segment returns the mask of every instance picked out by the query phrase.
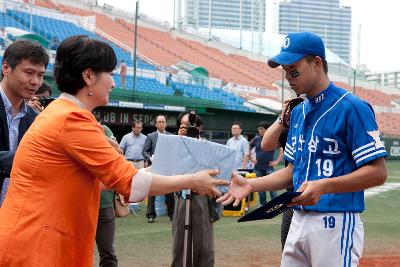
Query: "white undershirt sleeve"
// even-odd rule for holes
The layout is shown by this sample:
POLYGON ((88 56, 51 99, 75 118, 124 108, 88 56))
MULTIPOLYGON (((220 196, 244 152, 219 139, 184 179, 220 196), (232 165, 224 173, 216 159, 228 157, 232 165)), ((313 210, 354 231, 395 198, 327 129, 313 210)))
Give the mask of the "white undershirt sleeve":
POLYGON ((139 169, 137 173, 133 176, 132 180, 131 191, 129 198, 130 203, 131 202, 137 202, 141 201, 148 195, 152 180, 152 175, 150 172, 146 172, 145 169, 139 169))

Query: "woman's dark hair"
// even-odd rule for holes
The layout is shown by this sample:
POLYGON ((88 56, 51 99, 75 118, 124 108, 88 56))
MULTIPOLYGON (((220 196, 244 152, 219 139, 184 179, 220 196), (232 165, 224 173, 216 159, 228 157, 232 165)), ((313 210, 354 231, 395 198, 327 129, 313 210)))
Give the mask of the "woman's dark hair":
MULTIPOLYGON (((44 65, 46 69, 49 61, 49 57, 46 51, 40 44, 26 40, 17 40, 8 46, 3 54, 3 58, 2 63, 6 62, 10 66, 12 70, 24 60, 29 60, 31 63, 44 65)), ((3 77, 3 73, 1 71, 1 77, 3 77)))
POLYGON ((112 72, 115 68, 117 64, 117 58, 111 46, 106 43, 89 37, 84 35, 76 35, 65 39, 58 47, 56 53, 56 57, 54 71, 54 76, 58 87, 61 92, 65 92, 74 95, 87 84, 83 81, 82 72, 89 68, 96 74, 103 72, 112 72))

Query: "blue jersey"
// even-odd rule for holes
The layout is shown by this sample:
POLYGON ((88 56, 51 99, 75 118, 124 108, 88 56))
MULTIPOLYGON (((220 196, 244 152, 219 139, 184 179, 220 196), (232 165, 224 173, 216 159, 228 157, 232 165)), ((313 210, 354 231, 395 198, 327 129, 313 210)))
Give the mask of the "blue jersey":
MULTIPOLYGON (((300 187, 303 182, 307 181, 331 178, 348 174, 367 163, 380 157, 386 157, 387 153, 380 139, 373 109, 369 104, 343 89, 337 87, 331 82, 328 88, 312 99, 308 99, 296 107, 292 112, 288 137, 285 149, 285 159, 293 164, 293 183, 295 191, 300 187)), ((307 211, 324 212, 362 212, 364 208, 364 190, 359 192, 328 194, 321 195, 320 201, 315 206, 295 207, 297 209, 301 208, 307 211)))

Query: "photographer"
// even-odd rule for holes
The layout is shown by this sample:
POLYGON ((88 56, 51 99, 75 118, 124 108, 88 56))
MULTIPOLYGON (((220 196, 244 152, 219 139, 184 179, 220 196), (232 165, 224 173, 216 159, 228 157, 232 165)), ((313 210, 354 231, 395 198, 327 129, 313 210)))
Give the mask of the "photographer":
MULTIPOLYGON (((190 215, 191 235, 189 235, 189 244, 187 254, 187 267, 196 266, 202 266, 207 267, 214 266, 214 251, 213 228, 213 222, 219 219, 218 214, 215 208, 216 202, 206 196, 193 195, 190 205, 190 215)), ((185 223, 186 206, 185 195, 185 191, 178 192, 175 202, 175 209, 172 224, 173 243, 171 267, 179 267, 183 266, 185 223)), ((178 135, 195 137, 196 133, 190 125, 189 118, 190 112, 180 114, 178 118, 177 123, 179 128, 178 135)), ((194 120, 194 125, 197 129, 197 138, 200 138, 198 133, 202 128, 203 122, 197 114, 194 120)))

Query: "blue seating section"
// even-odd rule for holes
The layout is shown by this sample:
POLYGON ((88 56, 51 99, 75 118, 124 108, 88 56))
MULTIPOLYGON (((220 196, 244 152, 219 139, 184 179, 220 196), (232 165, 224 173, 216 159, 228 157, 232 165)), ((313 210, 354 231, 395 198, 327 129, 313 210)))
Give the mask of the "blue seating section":
MULTIPOLYGON (((220 88, 214 88, 211 90, 206 87, 197 85, 188 84, 172 82, 170 88, 154 79, 150 78, 141 77, 137 77, 137 90, 140 92, 144 92, 160 94, 167 95, 173 95, 176 89, 184 96, 208 100, 221 101, 223 104, 225 109, 239 111, 255 112, 254 110, 247 107, 243 106, 244 100, 240 97, 233 94, 225 91, 220 88)), ((133 76, 126 76, 126 80, 125 82, 127 91, 133 89, 133 76)), ((120 86, 120 75, 115 73, 114 80, 118 89, 120 86)))
POLYGON ((0 12, 0 28, 9 27, 13 27, 28 31, 29 31, 29 27, 28 27, 21 23, 17 21, 11 17, 4 13, 0 12))
MULTIPOLYGON (((168 87, 155 79, 142 77, 137 77, 136 84, 137 91, 145 93, 152 93, 164 95, 174 95, 177 91, 181 95, 208 100, 221 101, 226 109, 240 111, 255 112, 254 110, 244 106, 244 100, 240 97, 225 91, 220 88, 216 88, 210 89, 206 87, 198 85, 178 83, 174 82, 168 87)), ((33 24, 32 31, 50 40, 55 37, 61 41, 70 36, 80 34, 105 41, 102 37, 86 30, 71 23, 37 15, 32 15, 33 24)), ((0 12, 0 26, 11 26, 26 30, 29 30, 29 25, 30 17, 28 13, 8 9, 6 14, 0 12)), ((116 54, 119 62, 122 58, 129 66, 133 66, 133 64, 130 53, 112 43, 109 42, 116 54)), ((155 66, 149 64, 138 58, 138 68, 155 70, 155 66)), ((125 85, 127 90, 133 89, 133 77, 127 75, 125 85)), ((114 78, 117 88, 120 88, 120 75, 115 73, 114 78)), ((53 66, 49 64, 48 70, 52 70, 53 66)))
MULTIPOLYGON (((137 77, 136 79, 136 83, 137 91, 145 93, 152 93, 166 95, 172 95, 174 94, 174 90, 170 87, 168 87, 154 79, 150 78, 142 77, 137 77)), ((133 76, 132 76, 127 75, 125 83, 126 87, 127 90, 131 90, 133 87, 133 76)), ((115 73, 114 78, 113 76, 117 88, 120 88, 120 75, 115 73)))
POLYGON ((1 49, 5 49, 6 45, 6 43, 4 39, 5 38, 0 37, 0 47, 1 49))
POLYGON ((204 99, 217 101, 221 101, 226 109, 232 110, 253 112, 255 111, 247 107, 243 106, 244 100, 240 97, 233 94, 225 91, 220 88, 214 88, 211 90, 206 87, 198 85, 180 83, 174 82, 173 87, 178 90, 186 96, 204 99))
MULTIPOLYGON (((87 35, 93 38, 101 39, 107 42, 107 40, 105 40, 101 37, 95 34, 75 25, 75 24, 68 22, 51 18, 35 15, 33 15, 32 18, 33 23, 32 30, 36 33, 50 40, 51 40, 55 37, 61 41, 70 36, 79 34, 83 35, 87 35)), ((7 17, 11 17, 13 18, 26 29, 29 25, 30 17, 28 13, 12 10, 7 10, 7 17)), ((133 66, 133 61, 130 53, 110 42, 109 43, 113 48, 116 54, 119 62, 122 58, 129 66, 133 66)), ((138 68, 153 70, 155 69, 155 67, 143 61, 139 57, 137 64, 138 68)))

